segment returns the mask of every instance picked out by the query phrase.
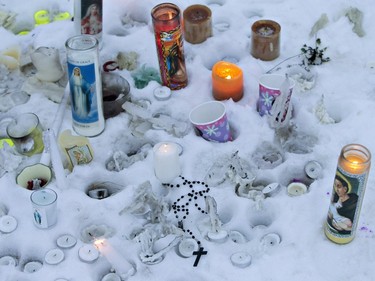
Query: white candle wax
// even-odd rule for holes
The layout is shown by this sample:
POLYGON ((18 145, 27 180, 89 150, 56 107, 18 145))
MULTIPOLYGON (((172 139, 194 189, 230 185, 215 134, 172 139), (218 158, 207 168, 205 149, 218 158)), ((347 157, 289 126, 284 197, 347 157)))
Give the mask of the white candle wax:
POLYGON ((83 245, 79 250, 78 254, 81 261, 88 263, 92 263, 96 261, 99 257, 99 251, 92 245, 83 245))
POLYGON ((57 246, 63 249, 66 249, 74 247, 76 245, 77 241, 75 237, 69 234, 66 234, 59 237, 56 242, 57 246))
POLYGON ((112 247, 108 241, 104 239, 99 239, 94 242, 96 247, 103 256, 105 257, 116 273, 126 277, 130 276, 134 274, 135 270, 132 264, 129 263, 125 258, 120 255, 118 251, 112 247))
POLYGON ((273 247, 279 245, 281 242, 281 238, 279 234, 275 233, 269 233, 265 235, 261 238, 261 244, 265 247, 273 247))
POLYGON ((180 175, 181 171, 179 160, 179 150, 176 144, 171 142, 164 142, 154 146, 154 169, 156 177, 163 183, 169 183, 175 178, 180 175))
POLYGON ((0 232, 6 233, 10 233, 14 231, 17 227, 17 221, 13 216, 7 215, 3 215, 5 216, 0 217, 0 232))
POLYGON ((52 249, 47 252, 45 256, 45 262, 51 265, 56 265, 62 262, 64 258, 64 253, 62 250, 58 249, 52 249))
POLYGON ((24 266, 24 267, 23 271, 27 273, 32 273, 36 272, 42 268, 43 266, 43 264, 41 262, 37 261, 31 261, 27 263, 24 266))
POLYGON ((39 228, 44 228, 42 229, 48 228, 52 226, 56 223, 57 219, 57 212, 56 208, 57 204, 57 196, 56 192, 51 189, 47 188, 43 188, 35 191, 31 194, 30 198, 32 203, 33 208, 34 224, 39 228))

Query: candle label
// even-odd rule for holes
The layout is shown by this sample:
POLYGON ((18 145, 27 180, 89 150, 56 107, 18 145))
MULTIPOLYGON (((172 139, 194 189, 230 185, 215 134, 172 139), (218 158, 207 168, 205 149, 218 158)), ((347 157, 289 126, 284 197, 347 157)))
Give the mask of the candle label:
POLYGON ((93 160, 93 156, 90 149, 88 145, 83 145, 81 146, 74 146, 69 148, 65 148, 66 152, 69 157, 69 161, 71 162, 72 166, 80 165, 89 163, 93 160))
POLYGON ((102 31, 102 1, 94 0, 81 0, 81 20, 80 24, 81 28, 81 34, 85 34, 94 35, 100 34, 102 31))
POLYGON ((99 118, 97 103, 97 97, 96 92, 98 89, 94 86, 96 85, 95 64, 87 60, 82 60, 73 62, 72 61, 68 62, 68 67, 70 88, 72 105, 72 114, 74 125, 80 127, 86 128, 91 123, 97 122, 99 118))
POLYGON ((368 173, 357 175, 351 174, 345 171, 340 167, 338 166, 334 182, 330 203, 330 205, 327 217, 326 230, 331 236, 338 238, 349 238, 354 236, 358 221, 364 193, 368 173))
POLYGON ((45 209, 43 208, 34 208, 33 217, 34 215, 34 221, 36 225, 40 228, 48 228, 49 226, 47 217, 47 213, 45 209))
POLYGON ((183 48, 183 43, 182 34, 180 26, 177 26, 176 28, 170 31, 163 31, 159 33, 157 39, 160 45, 159 52, 159 59, 162 79, 165 84, 172 89, 177 89, 186 86, 186 82, 181 84, 181 77, 185 79, 186 75, 185 63, 184 59, 183 48))

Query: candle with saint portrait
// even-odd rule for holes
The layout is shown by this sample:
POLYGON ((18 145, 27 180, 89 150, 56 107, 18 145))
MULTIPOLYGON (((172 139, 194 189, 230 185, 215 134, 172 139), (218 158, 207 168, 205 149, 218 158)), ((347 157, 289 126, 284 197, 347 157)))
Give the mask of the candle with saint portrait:
POLYGON ((168 87, 172 90, 177 90, 186 87, 188 82, 183 46, 183 36, 181 28, 181 20, 180 9, 175 5, 171 3, 163 3, 154 7, 151 12, 154 31, 158 57, 162 84, 168 87))
POLYGON ((327 218, 324 229, 327 238, 336 243, 341 244, 345 244, 350 242, 354 239, 363 200, 368 176, 370 168, 371 158, 371 153, 367 148, 359 144, 350 144, 343 147, 339 157, 334 182, 327 218))
POLYGON ((95 36, 101 44, 102 39, 103 21, 103 0, 74 0, 74 20, 76 35, 86 34, 95 36))

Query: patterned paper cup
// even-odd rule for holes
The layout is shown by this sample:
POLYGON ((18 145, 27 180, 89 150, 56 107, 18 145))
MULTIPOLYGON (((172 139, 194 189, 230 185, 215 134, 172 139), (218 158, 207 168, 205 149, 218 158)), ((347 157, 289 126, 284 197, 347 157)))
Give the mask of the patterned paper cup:
POLYGON ((232 137, 229 124, 227 118, 225 106, 222 102, 216 101, 210 101, 201 104, 192 109, 189 115, 190 122, 194 125, 195 128, 203 138, 209 141, 220 142, 224 142, 231 141, 232 137))
MULTIPOLYGON (((273 104, 275 100, 281 93, 280 89, 285 79, 285 75, 273 74, 265 74, 260 77, 259 82, 259 97, 257 105, 257 110, 261 116, 266 115, 270 115, 271 110, 273 104)), ((289 90, 288 99, 287 105, 289 103, 295 83, 292 79, 289 79, 291 83, 289 90)))

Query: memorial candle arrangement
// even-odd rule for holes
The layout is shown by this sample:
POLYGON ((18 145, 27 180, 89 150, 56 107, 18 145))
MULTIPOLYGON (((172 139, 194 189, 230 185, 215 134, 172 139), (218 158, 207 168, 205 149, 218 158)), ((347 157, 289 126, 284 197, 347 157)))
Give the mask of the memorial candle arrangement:
POLYGON ((251 42, 251 53, 253 57, 258 58, 265 61, 270 61, 275 59, 279 56, 280 52, 280 33, 281 27, 277 22, 270 20, 259 20, 254 23, 251 28, 252 29, 251 42))
POLYGON ((237 66, 235 64, 223 61, 219 61, 213 66, 212 71, 212 89, 213 97, 217 100, 224 100, 232 98, 235 101, 239 101, 243 96, 243 74, 241 69, 237 66))
POLYGON ((359 217, 370 167, 371 159, 371 154, 367 148, 358 144, 350 144, 343 147, 339 157, 330 203, 327 219, 324 227, 327 238, 336 243, 341 244, 345 244, 350 242, 354 239, 359 217))
POLYGON ((184 36, 186 41, 193 44, 203 43, 206 39, 212 36, 212 29, 211 14, 212 16, 211 10, 207 7, 203 5, 192 5, 185 9, 183 13, 184 27, 184 36))
POLYGON ((154 31, 158 56, 161 78, 163 85, 168 87, 172 90, 176 90, 186 87, 188 82, 183 47, 183 39, 181 25, 180 10, 176 5, 169 3, 163 3, 154 7, 151 12, 154 31))
POLYGON ((102 38, 103 23, 102 19, 103 5, 103 0, 75 0, 74 11, 74 21, 76 33, 78 35, 84 34, 93 35, 97 38, 100 43, 102 38))

